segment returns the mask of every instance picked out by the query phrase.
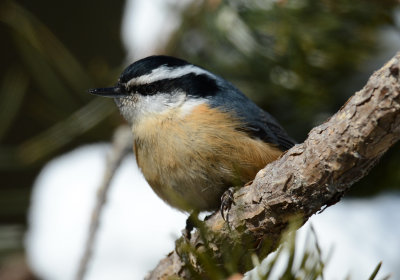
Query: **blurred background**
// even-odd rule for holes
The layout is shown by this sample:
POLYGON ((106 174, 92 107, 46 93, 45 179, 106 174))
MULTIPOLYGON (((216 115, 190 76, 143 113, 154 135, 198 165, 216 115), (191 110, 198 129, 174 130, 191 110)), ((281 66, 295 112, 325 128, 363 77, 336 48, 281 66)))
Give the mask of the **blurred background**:
MULTIPOLYGON (((98 1, 2 0, 0 4, 1 63, 0 78, 0 279, 33 279, 32 269, 25 262, 25 233, 27 229, 32 190, 38 175, 46 164, 61 155, 88 144, 109 142, 115 128, 124 123, 112 100, 91 96, 85 91, 89 88, 107 86, 115 83, 122 69, 135 60, 151 54, 166 54, 180 57, 212 71, 229 80, 260 106, 276 117, 294 139, 302 143, 311 128, 321 123, 340 108, 351 95, 365 84, 369 76, 400 49, 400 9, 398 0, 320 0, 206 0, 198 1, 156 0, 98 1), (21 273, 20 278, 10 278, 15 269, 21 273)), ((368 176, 355 185, 346 197, 367 198, 385 193, 397 196, 400 189, 400 145, 396 144, 368 176)), ((94 175, 91 162, 81 168, 85 173, 76 178, 83 182, 83 177, 94 175)), ((75 200, 80 197, 84 184, 75 194, 75 200)), ((184 228, 184 218, 178 228, 184 228)))

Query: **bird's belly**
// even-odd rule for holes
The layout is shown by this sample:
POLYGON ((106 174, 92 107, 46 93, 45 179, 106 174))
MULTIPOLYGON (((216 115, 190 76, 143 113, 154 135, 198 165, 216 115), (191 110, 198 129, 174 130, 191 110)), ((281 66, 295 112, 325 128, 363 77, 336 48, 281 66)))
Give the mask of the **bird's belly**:
POLYGON ((214 209, 218 207, 222 193, 231 185, 228 178, 227 170, 221 171, 221 164, 214 164, 210 162, 204 162, 203 159, 198 157, 199 153, 205 155, 205 151, 198 150, 194 147, 188 147, 184 145, 176 145, 171 142, 167 148, 168 143, 161 144, 153 143, 150 149, 142 149, 136 143, 136 152, 138 165, 142 171, 144 176, 149 184, 159 197, 172 206, 185 211, 189 211, 195 209, 201 211, 214 209))
POLYGON ((199 211, 217 209, 220 203, 220 197, 225 190, 231 186, 238 186, 254 178, 255 174, 268 163, 276 159, 282 152, 277 148, 261 141, 250 138, 245 132, 237 129, 240 124, 234 121, 226 114, 205 105, 200 105, 183 118, 179 118, 174 115, 168 118, 160 119, 150 119, 134 129, 136 160, 146 179, 155 192, 165 201, 173 207, 186 211, 195 209, 199 211))

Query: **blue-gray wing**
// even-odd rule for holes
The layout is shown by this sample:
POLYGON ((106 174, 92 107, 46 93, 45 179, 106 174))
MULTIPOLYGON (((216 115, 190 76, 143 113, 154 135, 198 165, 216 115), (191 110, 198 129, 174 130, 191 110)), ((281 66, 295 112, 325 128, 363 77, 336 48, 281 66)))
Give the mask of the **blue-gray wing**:
POLYGON ((239 119, 243 122, 243 128, 238 128, 249 134, 251 137, 260 139, 268 143, 275 144, 283 150, 287 150, 296 144, 296 143, 270 114, 260 108, 232 85, 226 82, 222 83, 218 83, 220 88, 219 94, 215 95, 210 101, 210 105, 214 107, 218 107, 222 110, 230 113, 234 112, 239 119))

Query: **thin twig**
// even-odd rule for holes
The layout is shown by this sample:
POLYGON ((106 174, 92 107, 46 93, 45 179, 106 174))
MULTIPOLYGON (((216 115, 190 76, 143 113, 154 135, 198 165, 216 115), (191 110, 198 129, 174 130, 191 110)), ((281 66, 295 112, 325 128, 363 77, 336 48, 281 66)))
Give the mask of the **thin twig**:
POLYGON ((92 256, 97 232, 99 227, 101 214, 106 202, 108 190, 110 189, 111 181, 115 175, 115 171, 117 170, 125 156, 132 150, 132 135, 128 126, 121 126, 114 132, 112 148, 108 155, 103 179, 97 193, 97 199, 96 204, 93 210, 88 234, 84 250, 75 279, 78 280, 83 280, 87 271, 88 265, 92 256))

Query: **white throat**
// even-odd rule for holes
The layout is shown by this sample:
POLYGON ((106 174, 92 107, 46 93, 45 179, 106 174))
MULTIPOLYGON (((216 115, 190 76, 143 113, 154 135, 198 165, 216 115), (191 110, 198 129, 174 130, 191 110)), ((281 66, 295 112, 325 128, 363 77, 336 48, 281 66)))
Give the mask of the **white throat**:
POLYGON ((197 106, 206 102, 206 100, 202 98, 188 98, 184 92, 175 92, 174 94, 158 93, 154 95, 148 95, 146 96, 138 94, 134 94, 126 98, 117 98, 115 101, 123 117, 133 126, 148 118, 164 118, 170 117, 172 113, 177 117, 182 118, 191 112, 197 106))

